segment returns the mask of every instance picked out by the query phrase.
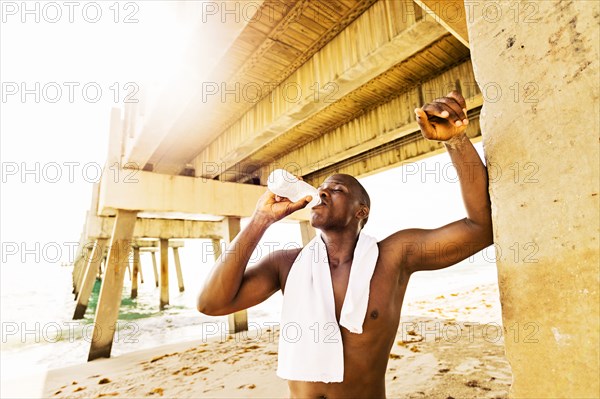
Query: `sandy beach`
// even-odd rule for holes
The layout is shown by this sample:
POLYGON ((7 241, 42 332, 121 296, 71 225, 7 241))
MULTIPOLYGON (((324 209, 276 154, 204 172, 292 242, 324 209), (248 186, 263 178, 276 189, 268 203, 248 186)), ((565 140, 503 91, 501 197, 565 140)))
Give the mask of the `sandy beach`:
MULTIPOLYGON (((287 397, 287 383, 275 375, 277 360, 277 328, 256 331, 229 336, 167 345, 79 365, 49 371, 44 378, 42 396, 50 398, 88 398, 111 397, 127 398, 150 397, 188 398, 287 397)), ((387 396, 391 398, 506 398, 511 381, 510 369, 504 353, 497 286, 490 284, 463 291, 452 292, 429 299, 405 303, 396 342, 391 352, 386 375, 387 396)))

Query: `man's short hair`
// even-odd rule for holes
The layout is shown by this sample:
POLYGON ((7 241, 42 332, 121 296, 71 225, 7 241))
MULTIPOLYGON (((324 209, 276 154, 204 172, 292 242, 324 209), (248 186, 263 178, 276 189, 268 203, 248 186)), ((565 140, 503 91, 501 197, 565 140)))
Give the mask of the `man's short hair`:
MULTIPOLYGON (((359 201, 362 205, 365 205, 370 209, 371 206, 370 197, 368 193, 364 187, 354 176, 346 174, 339 174, 349 178, 352 180, 358 189, 358 193, 359 201)), ((368 215, 366 218, 362 220, 361 230, 364 227, 368 220, 368 215)))

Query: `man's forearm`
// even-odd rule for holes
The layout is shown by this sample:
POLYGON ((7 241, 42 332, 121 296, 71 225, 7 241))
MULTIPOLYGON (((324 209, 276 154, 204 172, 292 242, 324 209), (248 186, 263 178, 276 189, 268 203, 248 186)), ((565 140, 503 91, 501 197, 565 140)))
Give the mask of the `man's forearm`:
POLYGON ((269 221, 259 215, 254 215, 249 224, 238 234, 232 242, 220 256, 210 273, 198 297, 198 309, 204 313, 208 312, 212 309, 217 309, 230 303, 236 296, 241 286, 245 270, 251 255, 265 232, 272 222, 269 221))
POLYGON ((464 133, 445 142, 446 147, 448 151, 452 161, 456 168, 459 179, 462 194, 468 218, 471 222, 483 228, 491 241, 491 208, 488 190, 488 180, 487 171, 473 145, 464 133))

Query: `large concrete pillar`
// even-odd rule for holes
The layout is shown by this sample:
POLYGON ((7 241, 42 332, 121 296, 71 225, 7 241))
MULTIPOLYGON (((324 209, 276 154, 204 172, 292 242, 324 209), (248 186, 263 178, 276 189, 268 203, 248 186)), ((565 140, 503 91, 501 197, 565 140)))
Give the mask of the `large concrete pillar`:
MULTIPOLYGON (((248 329, 247 310, 242 310, 229 315, 228 316, 228 332, 231 334, 243 331, 247 331, 248 329)), ((225 239, 229 245, 241 230, 240 221, 240 217, 227 217, 223 222, 225 225, 226 234, 225 239)), ((215 240, 212 245, 215 245, 215 254, 217 259, 220 254, 220 246, 215 244, 215 240)))
POLYGON ((82 319, 87 309, 88 302, 97 276, 99 272, 102 260, 104 256, 104 252, 108 239, 104 238, 98 238, 89 257, 87 269, 86 269, 81 288, 77 296, 77 302, 73 318, 75 320, 82 319))
POLYGON ((481 113, 481 126, 489 176, 506 352, 514 376, 510 396, 516 398, 599 398, 599 181, 599 25, 600 3, 593 1, 545 1, 523 2, 493 2, 493 7, 484 7, 485 3, 471 4, 467 14, 471 53, 476 78, 485 98, 485 104, 481 113))
POLYGON ((88 361, 103 357, 110 357, 113 340, 120 307, 125 269, 129 262, 129 255, 131 247, 133 232, 136 220, 136 211, 117 210, 117 214, 113 230, 108 258, 108 263, 102 283, 96 313, 94 327, 88 361))

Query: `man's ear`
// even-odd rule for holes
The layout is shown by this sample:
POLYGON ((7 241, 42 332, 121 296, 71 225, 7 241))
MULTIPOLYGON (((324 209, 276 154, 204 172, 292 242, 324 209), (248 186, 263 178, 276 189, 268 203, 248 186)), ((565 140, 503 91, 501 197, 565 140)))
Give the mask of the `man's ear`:
POLYGON ((370 210, 368 206, 364 205, 360 205, 360 207, 357 213, 357 217, 361 220, 363 220, 366 218, 368 218, 370 210))

